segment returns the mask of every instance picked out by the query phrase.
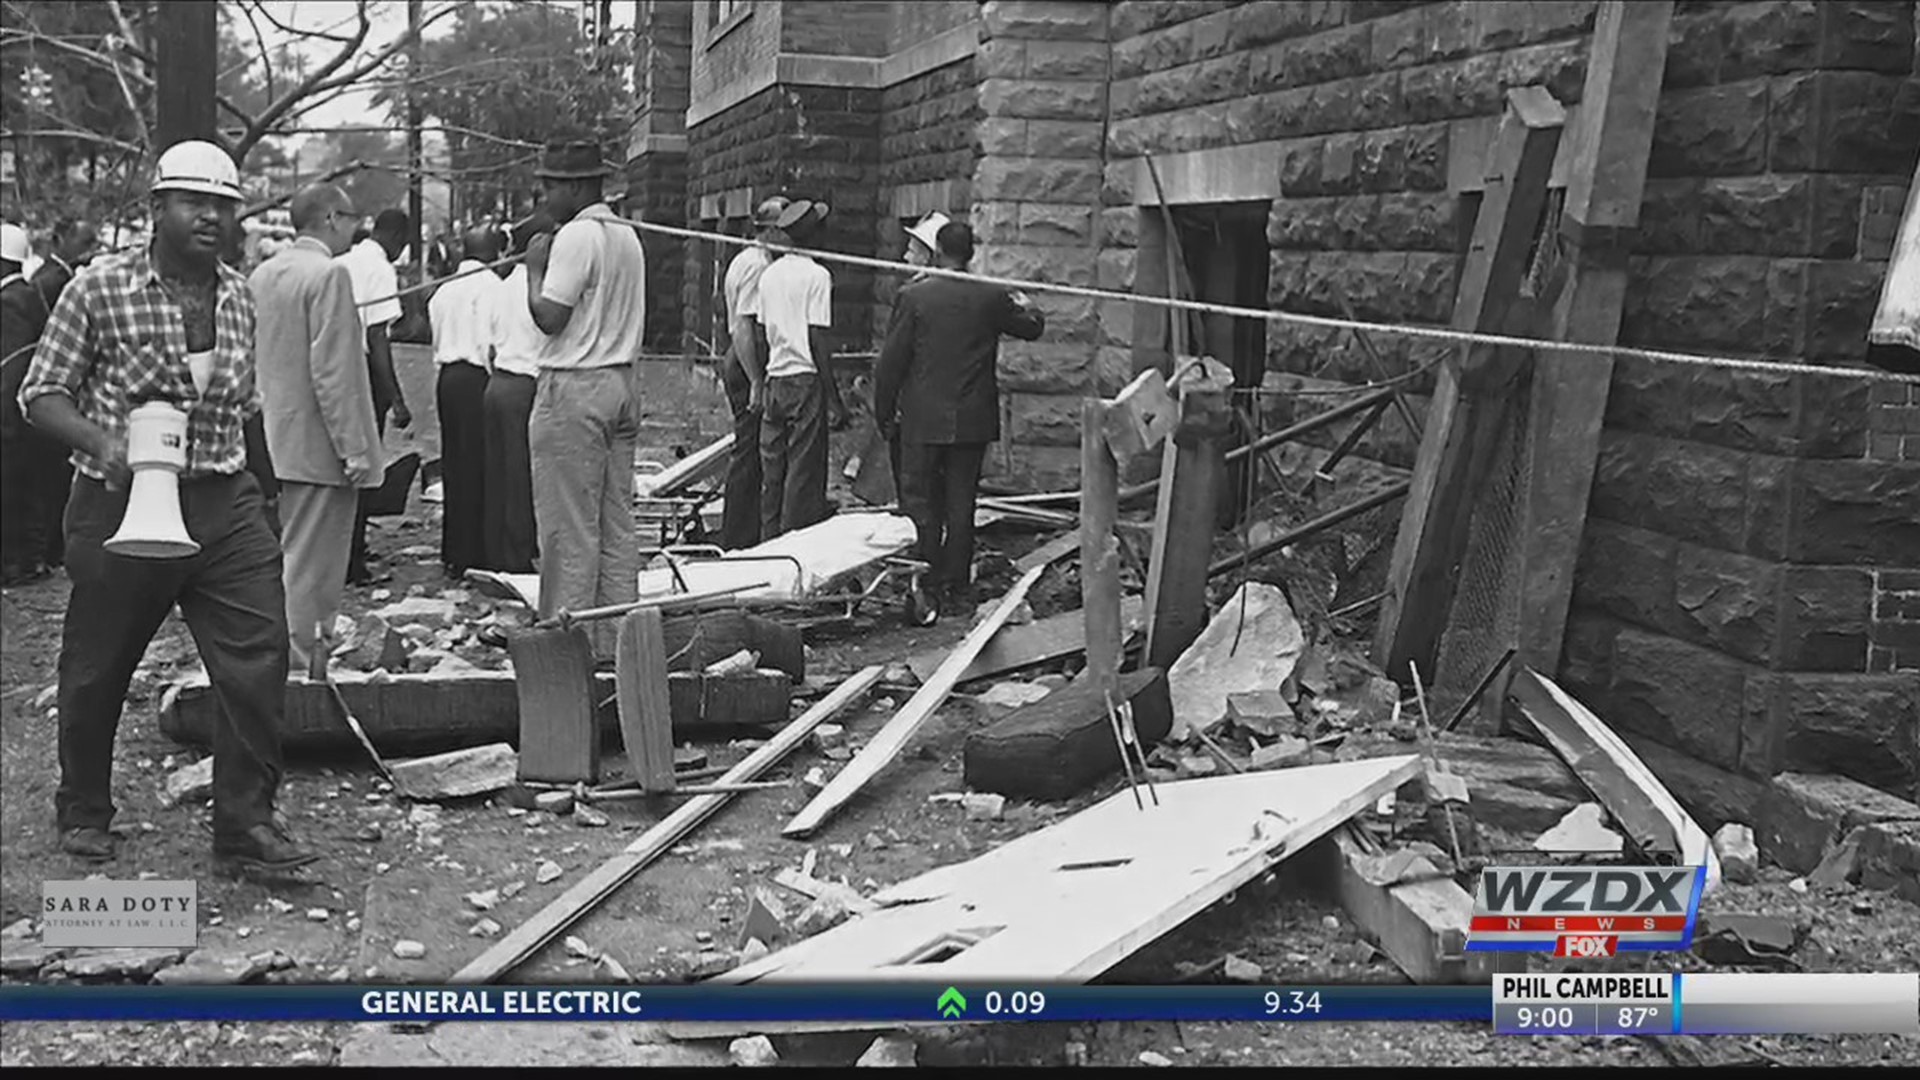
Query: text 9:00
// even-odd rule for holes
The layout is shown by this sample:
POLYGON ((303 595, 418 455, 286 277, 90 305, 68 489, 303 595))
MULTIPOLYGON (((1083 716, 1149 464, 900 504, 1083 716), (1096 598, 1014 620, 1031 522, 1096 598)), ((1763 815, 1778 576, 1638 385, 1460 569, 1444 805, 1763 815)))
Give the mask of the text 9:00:
POLYGON ((1572 1007, 1543 1007, 1539 1008, 1521 1007, 1515 1011, 1515 1019, 1518 1026, 1524 1028, 1536 1028, 1548 1030, 1565 1030, 1574 1028, 1574 1012, 1572 1007))

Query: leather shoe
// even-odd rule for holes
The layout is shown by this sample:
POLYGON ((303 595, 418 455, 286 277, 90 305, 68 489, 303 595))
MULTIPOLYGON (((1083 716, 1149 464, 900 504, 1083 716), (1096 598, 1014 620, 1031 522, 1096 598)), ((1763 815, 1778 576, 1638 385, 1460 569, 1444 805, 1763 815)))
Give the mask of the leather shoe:
POLYGON ((320 855, 301 849, 278 824, 262 824, 251 827, 237 837, 215 838, 214 849, 216 858, 238 864, 246 868, 277 871, 297 868, 318 861, 320 855))
POLYGON ((936 624, 940 616, 940 603, 937 591, 927 589, 916 585, 911 591, 909 598, 909 617, 912 625, 919 627, 930 627, 936 624))
POLYGON ((63 831, 60 842, 61 849, 68 854, 92 861, 108 861, 115 857, 117 845, 115 839, 107 830, 94 827, 77 827, 63 831))

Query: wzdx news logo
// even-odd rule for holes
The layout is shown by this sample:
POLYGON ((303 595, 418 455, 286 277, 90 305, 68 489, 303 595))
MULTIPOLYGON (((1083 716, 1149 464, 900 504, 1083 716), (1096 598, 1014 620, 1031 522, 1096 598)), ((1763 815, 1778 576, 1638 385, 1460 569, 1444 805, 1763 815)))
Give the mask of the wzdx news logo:
POLYGON ((1561 867, 1488 868, 1482 871, 1466 946, 1469 951, 1549 952, 1559 957, 1600 958, 1613 956, 1617 951, 1683 951, 1689 948, 1706 879, 1705 867, 1561 867))

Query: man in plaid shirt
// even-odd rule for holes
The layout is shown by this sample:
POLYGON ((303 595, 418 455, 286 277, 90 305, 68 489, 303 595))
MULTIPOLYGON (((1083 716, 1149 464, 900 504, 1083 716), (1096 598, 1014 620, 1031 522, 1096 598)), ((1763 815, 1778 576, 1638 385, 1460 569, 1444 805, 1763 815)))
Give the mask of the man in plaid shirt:
POLYGON ((246 467, 245 422, 260 410, 253 351, 255 312, 246 280, 217 258, 240 199, 237 171, 227 153, 208 143, 189 140, 162 153, 152 193, 153 240, 150 249, 99 260, 67 286, 50 320, 18 398, 31 423, 73 448, 76 475, 66 516, 67 569, 72 584, 59 661, 57 822, 64 852, 97 862, 113 858, 111 775, 114 737, 132 674, 157 629, 177 603, 196 642, 220 706, 214 735, 214 851, 217 859, 241 869, 281 871, 316 861, 287 835, 273 804, 283 769, 279 733, 289 662, 280 546, 269 526, 259 485, 246 467), (109 554, 102 545, 120 526, 128 501, 127 431, 129 410, 156 399, 188 411, 187 468, 180 481, 181 516, 201 551, 184 559, 147 559, 109 554))

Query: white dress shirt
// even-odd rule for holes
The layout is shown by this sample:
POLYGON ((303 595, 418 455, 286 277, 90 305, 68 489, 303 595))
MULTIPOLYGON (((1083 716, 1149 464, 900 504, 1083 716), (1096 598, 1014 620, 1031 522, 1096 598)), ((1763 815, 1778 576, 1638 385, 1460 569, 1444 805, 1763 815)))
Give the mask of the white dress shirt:
POLYGON ((437 289, 429 303, 435 362, 440 365, 465 362, 487 369, 493 359, 496 318, 493 308, 499 301, 499 279, 476 260, 465 259, 456 270, 469 275, 448 281, 437 289))
POLYGON ((496 297, 492 304, 494 316, 495 371, 537 377, 539 366, 538 361, 547 339, 532 318, 527 297, 527 271, 524 265, 515 265, 505 280, 498 280, 496 297))
POLYGON ((353 294, 363 327, 371 328, 392 323, 402 317, 402 307, 397 296, 398 288, 397 271, 379 243, 369 237, 336 258, 349 270, 353 294))

